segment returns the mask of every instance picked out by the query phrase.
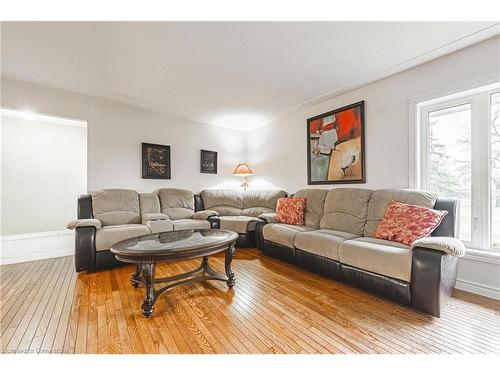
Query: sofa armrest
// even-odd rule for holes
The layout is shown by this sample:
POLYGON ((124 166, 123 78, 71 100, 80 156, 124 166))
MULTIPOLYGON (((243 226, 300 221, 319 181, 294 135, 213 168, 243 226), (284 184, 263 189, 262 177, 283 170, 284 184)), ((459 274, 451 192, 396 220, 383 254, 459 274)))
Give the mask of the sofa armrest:
POLYGON ((259 250, 263 251, 264 249, 264 244, 263 229, 267 222, 266 220, 259 218, 259 219, 256 224, 255 233, 255 238, 256 246, 259 250))
POLYGON ((259 219, 263 220, 267 223, 276 223, 276 213, 264 213, 260 215, 259 214, 259 219))
POLYGON ((452 295, 455 286, 458 266, 458 257, 450 255, 444 252, 422 247, 415 247, 412 252, 411 282, 410 280, 411 303, 413 308, 430 314, 439 318, 441 310, 446 303, 447 298, 452 295))
POLYGON ((69 229, 75 229, 81 227, 93 227, 97 230, 101 228, 102 227, 102 223, 100 220, 91 218, 92 219, 80 219, 74 220, 68 223, 66 227, 69 229))
POLYGON ((75 228, 75 268, 77 272, 84 271, 94 271, 96 266, 96 257, 95 240, 95 236, 97 229, 93 226, 82 226, 75 228))
POLYGON ((165 214, 161 213, 145 213, 143 214, 142 215, 142 223, 144 224, 147 222, 151 221, 168 220, 169 218, 169 216, 165 214))
POLYGON ((204 211, 199 211, 194 213, 192 217, 192 219, 197 220, 209 220, 207 219, 213 216, 218 216, 218 212, 211 210, 202 210, 204 211))
POLYGON ((422 248, 434 250, 443 252, 449 255, 460 257, 464 256, 466 251, 465 246, 463 242, 456 238, 450 237, 426 237, 417 240, 411 245, 412 250, 416 248, 422 248))

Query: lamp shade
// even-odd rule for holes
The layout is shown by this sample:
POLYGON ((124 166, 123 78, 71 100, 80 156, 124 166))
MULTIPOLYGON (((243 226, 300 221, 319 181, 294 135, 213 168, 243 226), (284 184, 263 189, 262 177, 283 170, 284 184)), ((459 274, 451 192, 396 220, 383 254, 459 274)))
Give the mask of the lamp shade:
POLYGON ((238 164, 233 172, 233 175, 238 176, 250 176, 254 174, 253 172, 250 168, 246 163, 242 163, 238 164))

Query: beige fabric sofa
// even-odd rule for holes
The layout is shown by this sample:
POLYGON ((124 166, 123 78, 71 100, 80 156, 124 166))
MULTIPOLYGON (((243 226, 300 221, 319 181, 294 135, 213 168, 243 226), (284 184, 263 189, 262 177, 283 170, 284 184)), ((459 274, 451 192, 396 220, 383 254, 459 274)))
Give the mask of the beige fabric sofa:
POLYGON ((262 223, 256 225, 256 245, 267 254, 299 265, 324 275, 356 285, 435 315, 439 315, 442 298, 439 296, 448 294, 453 289, 456 277, 456 257, 464 254, 463 244, 455 238, 458 219, 458 201, 451 199, 438 199, 437 195, 422 191, 398 189, 374 190, 350 188, 340 188, 332 190, 308 189, 298 191, 294 196, 306 197, 305 226, 295 226, 276 223, 272 214, 265 214, 260 216, 262 223), (394 200, 425 207, 446 210, 448 214, 430 238, 420 240, 410 247, 394 242, 374 238, 373 234, 384 215, 387 205, 394 200))
POLYGON ((203 211, 195 212, 195 200, 193 192, 182 189, 164 188, 151 193, 139 193, 133 190, 121 189, 104 189, 78 198, 78 219, 68 224, 68 228, 76 229, 75 242, 75 261, 77 271, 111 267, 120 264, 108 250, 116 243, 125 239, 137 236, 175 230, 198 229, 210 229, 209 217, 218 214, 213 211, 203 211))
POLYGON ((239 234, 237 246, 244 247, 255 246, 255 228, 261 214, 274 213, 278 199, 287 196, 286 192, 282 190, 267 190, 242 192, 234 190, 203 190, 200 194, 204 209, 218 212, 219 215, 209 218, 213 228, 217 228, 234 231, 239 234))

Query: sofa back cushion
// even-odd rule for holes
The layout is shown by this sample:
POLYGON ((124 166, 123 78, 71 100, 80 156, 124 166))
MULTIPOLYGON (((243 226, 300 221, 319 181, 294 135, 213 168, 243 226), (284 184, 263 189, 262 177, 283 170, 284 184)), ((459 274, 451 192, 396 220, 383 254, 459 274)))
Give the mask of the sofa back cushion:
POLYGON ((324 211, 320 224, 320 229, 328 229, 351 233, 361 236, 364 230, 367 216, 367 210, 368 204, 372 191, 367 189, 347 188, 338 188, 329 191, 325 198, 324 211))
POLYGON ((294 195, 295 198, 306 198, 305 225, 309 227, 319 228, 321 219, 323 215, 323 212, 325 200, 328 190, 320 189, 304 189, 296 192, 294 195))
POLYGON ((222 216, 237 216, 242 214, 243 206, 243 193, 236 190, 222 190, 203 190, 200 194, 203 201, 204 209, 209 210, 213 210, 217 212, 222 216))
POLYGON ((382 190, 375 190, 371 195, 368 205, 367 220, 363 235, 366 236, 373 237, 376 229, 383 218, 387 207, 392 200, 408 204, 416 205, 430 209, 434 207, 437 195, 430 192, 406 189, 384 189, 382 190))
POLYGON ((104 189, 92 193, 92 206, 94 218, 98 219, 102 222, 103 226, 129 224, 138 224, 141 222, 140 217, 140 211, 139 196, 137 191, 125 189, 104 189))
POLYGON ((282 190, 261 190, 259 191, 249 191, 243 194, 243 207, 241 215, 246 216, 258 217, 260 215, 264 213, 268 213, 275 212, 278 199, 286 197, 286 192, 282 190))
POLYGON ((168 215, 171 220, 187 219, 192 217, 194 213, 194 195, 192 191, 188 190, 172 188, 163 188, 156 191, 160 201, 161 213, 168 215))
POLYGON ((139 193, 140 212, 141 214, 154 213, 160 213, 161 211, 160 203, 158 195, 155 193, 139 193))

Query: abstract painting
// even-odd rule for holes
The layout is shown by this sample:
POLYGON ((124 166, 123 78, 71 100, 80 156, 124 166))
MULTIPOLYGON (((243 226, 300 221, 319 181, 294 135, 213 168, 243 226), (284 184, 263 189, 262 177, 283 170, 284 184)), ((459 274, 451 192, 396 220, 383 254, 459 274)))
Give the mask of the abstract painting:
POLYGON ((146 143, 142 143, 142 178, 147 179, 171 179, 170 150, 170 146, 164 145, 146 143))
POLYGON ((365 183, 365 147, 364 134, 365 130, 364 115, 364 100, 350 105, 316 116, 307 120, 307 148, 308 158, 307 162, 308 176, 308 184, 365 183))

